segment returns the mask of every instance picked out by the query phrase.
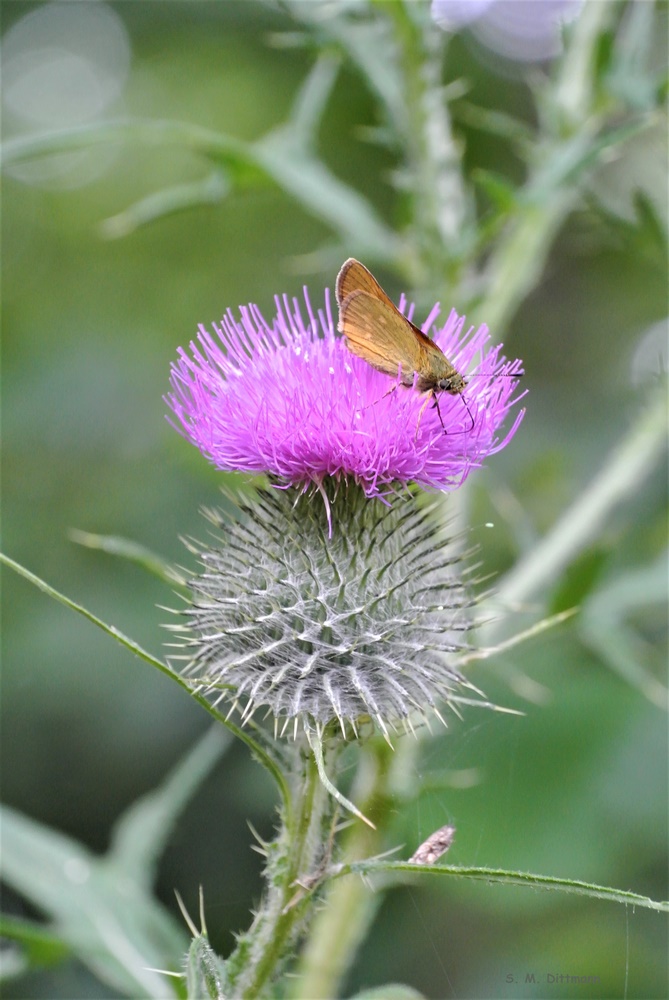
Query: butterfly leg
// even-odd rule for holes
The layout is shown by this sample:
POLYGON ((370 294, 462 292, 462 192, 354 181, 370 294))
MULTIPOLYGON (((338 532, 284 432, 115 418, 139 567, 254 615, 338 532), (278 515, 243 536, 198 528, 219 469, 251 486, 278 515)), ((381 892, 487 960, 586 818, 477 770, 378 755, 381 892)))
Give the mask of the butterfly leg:
POLYGON ((466 400, 465 399, 463 394, 461 394, 462 401, 466 409, 468 414, 471 421, 471 426, 468 430, 470 431, 474 429, 475 424, 475 420, 466 400))
POLYGON ((435 405, 437 405, 436 395, 434 394, 433 390, 429 390, 426 394, 426 398, 424 403, 419 412, 414 439, 415 442, 417 439, 421 420, 424 412, 431 399, 434 400, 435 405))
POLYGON ((383 395, 376 400, 364 407, 365 410, 372 406, 379 402, 385 398, 397 389, 400 383, 394 383, 390 389, 386 391, 383 395))
POLYGON ((443 420, 439 406, 438 397, 436 393, 434 393, 434 402, 444 434, 448 433, 444 424, 443 420))

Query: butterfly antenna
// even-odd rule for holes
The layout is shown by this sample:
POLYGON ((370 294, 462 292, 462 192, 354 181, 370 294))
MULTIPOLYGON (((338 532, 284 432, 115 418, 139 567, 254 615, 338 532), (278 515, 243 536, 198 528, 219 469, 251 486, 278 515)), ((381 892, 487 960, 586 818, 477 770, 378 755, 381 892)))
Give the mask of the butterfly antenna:
POLYGON ((468 382, 471 378, 478 377, 485 377, 492 378, 490 377, 501 378, 505 377, 512 378, 519 378, 525 375, 524 370, 519 372, 504 372, 496 374, 489 372, 475 372, 467 374, 465 381, 468 382))

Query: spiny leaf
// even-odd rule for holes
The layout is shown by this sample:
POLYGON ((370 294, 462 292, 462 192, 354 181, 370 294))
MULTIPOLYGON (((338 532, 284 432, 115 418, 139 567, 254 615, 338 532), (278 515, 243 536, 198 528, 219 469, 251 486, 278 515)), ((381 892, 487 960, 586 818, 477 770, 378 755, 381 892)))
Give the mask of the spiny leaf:
POLYGON ((186 581, 184 577, 165 560, 144 546, 131 540, 118 536, 108 536, 83 531, 76 529, 71 529, 68 536, 75 542, 85 547, 102 551, 109 554, 135 562, 167 583, 184 585, 186 581))
POLYGON ((385 873, 396 872, 449 876, 459 878, 466 878, 491 884, 496 883, 538 889, 550 889, 567 893, 631 905, 660 912, 669 912, 669 902, 657 901, 635 893, 573 879, 559 878, 509 870, 449 865, 438 865, 427 866, 412 864, 405 862, 373 860, 348 863, 341 865, 334 874, 338 877, 345 874, 355 874, 370 875, 377 871, 385 873))
POLYGON ((151 969, 179 966, 186 942, 178 927, 164 909, 121 870, 92 854, 81 844, 4 806, 2 812, 3 843, 2 879, 52 919, 58 934, 99 978, 127 996, 166 1000, 177 995, 173 983, 151 969))
POLYGON ((254 756, 270 773, 276 782, 281 794, 284 809, 290 812, 292 799, 283 771, 281 758, 275 747, 261 730, 256 729, 255 736, 251 736, 249 730, 252 726, 243 729, 233 723, 208 702, 205 697, 192 689, 188 682, 166 664, 146 651, 138 644, 127 637, 115 627, 107 624, 91 612, 61 593, 11 558, 0 552, 0 562, 8 566, 55 600, 84 617, 144 661, 157 668, 190 694, 199 704, 238 738, 248 746, 254 756))

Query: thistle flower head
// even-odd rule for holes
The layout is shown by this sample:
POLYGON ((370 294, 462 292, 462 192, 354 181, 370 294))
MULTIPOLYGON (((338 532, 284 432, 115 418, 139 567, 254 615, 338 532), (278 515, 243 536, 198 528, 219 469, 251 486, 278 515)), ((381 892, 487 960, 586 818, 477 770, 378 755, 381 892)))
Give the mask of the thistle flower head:
MULTIPOLYGON (((427 489, 450 490, 462 484, 471 470, 509 442, 523 415, 518 413, 505 437, 499 430, 516 401, 515 392, 520 362, 507 363, 498 346, 485 350, 489 338, 486 326, 465 330, 464 320, 452 311, 444 325, 436 329, 435 340, 460 373, 474 372, 462 396, 440 393, 439 412, 411 387, 392 388, 397 383, 350 353, 336 333, 327 293, 324 310, 314 313, 305 289, 303 312, 297 300, 276 299, 276 315, 269 324, 255 305, 241 308, 239 321, 228 311, 212 334, 203 327, 188 350, 181 349, 171 375, 172 392, 165 399, 176 418, 175 425, 219 469, 269 474, 283 484, 305 488, 332 478, 356 481, 368 496, 383 494, 398 484, 413 482, 427 489)), ((423 325, 426 330, 433 328, 440 309, 436 305, 423 325)))
MULTIPOLYGON (((471 601, 463 581, 462 546, 447 537, 438 518, 417 501, 415 485, 448 492, 512 437, 523 415, 518 412, 505 436, 500 428, 519 398, 515 393, 521 362, 506 362, 499 347, 487 348, 487 328, 468 329, 453 311, 434 338, 458 372, 472 374, 461 396, 440 392, 438 413, 414 387, 400 384, 351 353, 336 333, 327 293, 324 308, 314 313, 305 290, 304 305, 277 297, 275 318, 268 323, 254 305, 241 309, 239 321, 228 311, 212 334, 204 329, 173 366, 169 402, 177 428, 220 469, 269 474, 276 489, 259 491, 229 523, 213 516, 222 533, 219 545, 197 548, 203 570, 191 583, 192 601, 186 613, 186 672, 197 688, 240 707, 244 720, 261 707, 286 725, 323 728, 336 719, 347 734, 368 717, 384 732, 437 710, 440 700, 456 707, 467 685, 453 662, 471 625, 471 601), (318 489, 326 503, 314 503, 307 494, 310 486, 318 489), (388 502, 391 491, 405 494, 388 502)), ((439 311, 436 305, 423 327, 433 328, 439 311)))

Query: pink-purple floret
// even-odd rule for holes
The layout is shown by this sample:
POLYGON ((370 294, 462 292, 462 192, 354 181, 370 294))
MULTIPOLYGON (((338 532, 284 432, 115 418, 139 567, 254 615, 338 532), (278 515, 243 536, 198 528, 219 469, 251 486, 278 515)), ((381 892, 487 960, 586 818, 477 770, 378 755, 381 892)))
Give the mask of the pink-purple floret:
MULTIPOLYGON (((179 360, 172 365, 171 392, 165 399, 176 418, 169 421, 220 470, 268 474, 285 485, 321 487, 327 477, 356 480, 368 496, 383 494, 410 481, 428 489, 451 490, 462 484, 472 468, 480 467, 487 456, 503 448, 515 434, 525 412, 515 406, 524 393, 516 394, 517 377, 523 370, 520 361, 506 362, 499 345, 484 351, 489 338, 486 325, 464 331, 464 319, 452 311, 443 327, 436 329, 434 340, 469 383, 461 397, 439 392, 438 403, 446 432, 431 401, 421 413, 426 397, 375 370, 350 353, 336 331, 327 291, 324 310, 314 314, 305 288, 303 311, 297 299, 275 298, 277 314, 269 325, 254 304, 241 308, 238 321, 229 309, 213 334, 200 325, 198 339, 179 351, 179 360), (517 410, 510 428, 500 437, 500 430, 511 409, 517 410)), ((435 305, 422 328, 431 331, 440 310, 435 305)))

